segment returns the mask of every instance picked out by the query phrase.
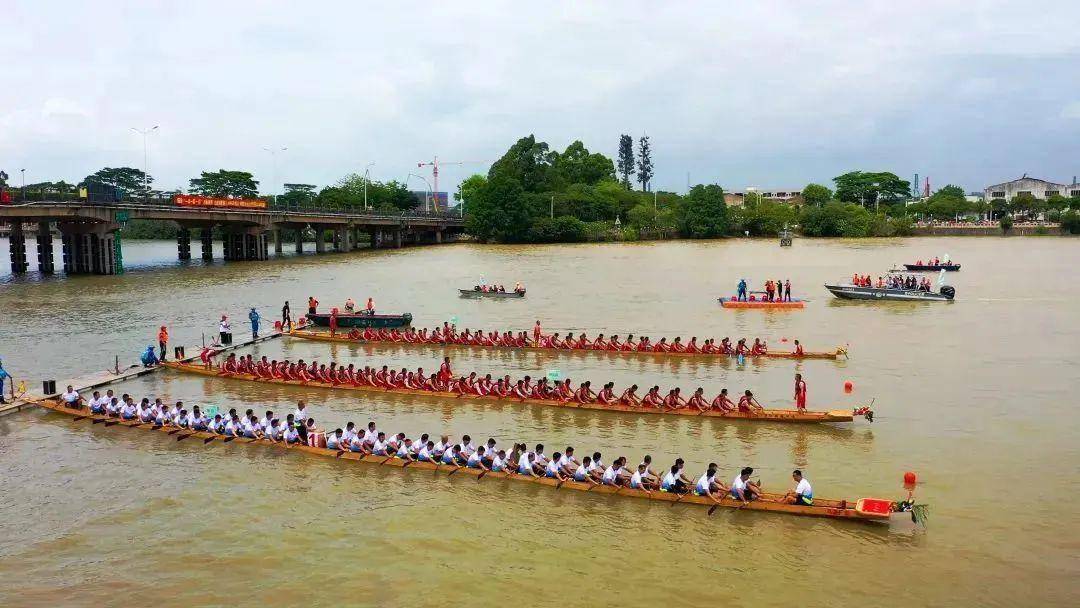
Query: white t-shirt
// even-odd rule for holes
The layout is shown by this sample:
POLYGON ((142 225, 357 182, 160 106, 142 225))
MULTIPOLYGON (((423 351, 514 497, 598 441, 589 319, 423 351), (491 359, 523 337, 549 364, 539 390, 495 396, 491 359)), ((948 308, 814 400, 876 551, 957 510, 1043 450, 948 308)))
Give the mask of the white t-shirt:
POLYGON ((469 457, 467 463, 470 466, 478 466, 481 461, 480 455, 474 452, 469 457))
POLYGON ((66 404, 72 404, 77 401, 79 397, 79 393, 73 389, 72 391, 63 393, 62 398, 66 404))
POLYGON ((669 470, 663 477, 661 487, 664 489, 669 489, 675 485, 676 475, 669 470))
POLYGON ((631 475, 631 486, 636 488, 642 486, 642 476, 640 472, 636 471, 631 475))
POLYGON ((810 484, 806 478, 802 478, 796 487, 796 494, 812 499, 813 495, 812 488, 810 484))
POLYGON ((609 466, 603 473, 602 480, 606 483, 612 483, 615 481, 617 474, 613 467, 609 466))
POLYGON ((741 479, 741 474, 735 477, 731 485, 731 491, 738 490, 746 490, 746 482, 741 479))
POLYGON ((714 477, 710 477, 707 472, 701 476, 697 482, 695 489, 700 493, 704 494, 710 490, 714 477))
POLYGON ((378 433, 377 429, 367 429, 364 433, 363 438, 363 442, 368 443, 375 444, 377 441, 377 437, 378 433))
POLYGON ((419 450, 418 455, 418 459, 423 460, 433 460, 431 454, 426 446, 424 446, 419 450))
POLYGON ((505 461, 496 454, 492 461, 492 469, 497 470, 501 469, 505 467, 505 461))
POLYGON ((558 462, 552 461, 547 464, 546 470, 548 474, 555 475, 559 471, 559 467, 558 462))

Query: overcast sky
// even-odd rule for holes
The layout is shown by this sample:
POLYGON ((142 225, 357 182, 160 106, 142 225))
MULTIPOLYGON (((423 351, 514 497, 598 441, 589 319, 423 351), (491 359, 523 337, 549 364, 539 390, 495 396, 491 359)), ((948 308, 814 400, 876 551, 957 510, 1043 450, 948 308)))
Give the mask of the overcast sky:
POLYGON ((482 172, 518 138, 531 133, 560 150, 575 139, 614 158, 620 133, 651 136, 658 188, 683 192, 687 182, 718 182, 726 188, 797 188, 853 169, 893 171, 905 179, 929 175, 934 187, 956 182, 969 191, 1026 173, 1052 180, 1070 180, 1080 169, 1080 2, 992 1, 932 2, 478 2, 281 2, 77 2, 3 0, 0 166, 18 183, 18 169, 27 168, 27 181, 77 180, 103 166, 143 166, 142 139, 130 127, 161 126, 150 140, 150 169, 161 187, 182 187, 202 169, 252 170, 267 192, 275 181, 274 163, 263 147, 289 148, 277 155, 277 181, 325 185, 372 162, 374 178, 404 180, 422 160, 469 161, 443 169, 440 189, 449 190, 472 172, 482 172))

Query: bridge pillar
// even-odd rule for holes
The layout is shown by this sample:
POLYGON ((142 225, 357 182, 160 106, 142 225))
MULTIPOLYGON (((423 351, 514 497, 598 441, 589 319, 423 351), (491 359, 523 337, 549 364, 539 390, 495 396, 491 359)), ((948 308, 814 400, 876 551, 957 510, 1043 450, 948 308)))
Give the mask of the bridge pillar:
POLYGON ((39 271, 43 274, 54 274, 55 270, 54 260, 53 241, 52 233, 50 229, 50 223, 46 221, 38 223, 37 242, 38 265, 39 271))
POLYGON ((202 227, 200 236, 201 244, 201 256, 204 261, 213 261, 213 231, 212 227, 202 227))
POLYGON ((303 254, 303 231, 305 227, 301 226, 296 229, 295 236, 295 254, 303 254))
POLYGON ((26 272, 28 268, 28 264, 26 259, 25 240, 25 236, 21 219, 17 219, 11 226, 11 230, 9 238, 11 269, 12 274, 21 274, 26 272))
POLYGON ((182 261, 187 261, 191 259, 190 242, 190 229, 182 226, 178 230, 177 235, 178 259, 182 261))
POLYGON ((340 252, 344 251, 343 246, 343 242, 342 231, 340 227, 333 227, 332 230, 332 246, 335 252, 340 252))
POLYGON ((325 230, 324 226, 312 225, 315 232, 315 249, 317 254, 325 253, 325 230))
POLYGON ((402 248, 402 240, 403 236, 402 234, 402 230, 396 228, 393 233, 394 239, 394 248, 402 248))
POLYGON ((352 252, 355 248, 355 242, 353 236, 353 227, 347 226, 341 229, 343 245, 343 250, 346 252, 352 252))
POLYGON ((283 252, 282 237, 282 229, 278 228, 272 229, 272 234, 274 245, 274 251, 277 256, 281 256, 283 252))
POLYGON ((434 242, 437 244, 441 244, 443 241, 443 231, 441 230, 435 230, 434 233, 434 242))
POLYGON ((117 239, 115 232, 119 226, 114 224, 98 225, 73 225, 65 226, 61 224, 60 228, 63 242, 64 269, 67 274, 88 274, 111 275, 119 273, 121 263, 116 257, 117 239))

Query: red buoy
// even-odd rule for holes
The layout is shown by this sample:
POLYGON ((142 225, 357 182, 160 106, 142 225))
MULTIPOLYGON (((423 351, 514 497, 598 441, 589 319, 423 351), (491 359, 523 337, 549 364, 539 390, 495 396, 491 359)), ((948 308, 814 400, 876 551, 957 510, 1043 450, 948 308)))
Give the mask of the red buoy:
POLYGON ((854 386, 852 381, 849 380, 844 382, 844 389, 845 393, 851 393, 853 390, 854 386))
POLYGON ((905 485, 914 485, 917 481, 917 477, 915 472, 909 471, 905 472, 903 477, 905 485))

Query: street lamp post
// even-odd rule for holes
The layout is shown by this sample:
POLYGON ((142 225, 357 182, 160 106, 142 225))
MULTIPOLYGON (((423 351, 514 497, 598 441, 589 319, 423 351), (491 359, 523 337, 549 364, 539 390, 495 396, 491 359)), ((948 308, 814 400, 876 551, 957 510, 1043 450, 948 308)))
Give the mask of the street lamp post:
MULTIPOLYGON (((264 146, 262 149, 270 153, 272 160, 272 182, 271 187, 278 190, 278 175, 276 157, 277 152, 282 152, 287 150, 287 147, 273 148, 264 146)), ((275 204, 276 202, 276 193, 275 196, 275 204)))
POLYGON ((368 204, 367 193, 368 189, 368 185, 370 181, 370 169, 376 162, 369 162, 365 168, 364 177, 364 206, 365 210, 369 210, 370 208, 368 204))
POLYGON ((26 203, 26 197, 25 186, 26 188, 25 174, 26 168, 20 169, 21 175, 21 194, 22 202, 26 203))
POLYGON ((143 166, 144 174, 144 203, 148 202, 149 191, 148 186, 148 135, 157 130, 160 126, 156 125, 146 129, 131 128, 131 130, 143 135, 144 161, 143 166))
POLYGON ((422 180, 426 184, 428 191, 427 195, 425 197, 425 212, 430 212, 430 197, 433 197, 433 193, 430 182, 424 177, 416 174, 411 173, 407 175, 410 177, 416 177, 422 180))

